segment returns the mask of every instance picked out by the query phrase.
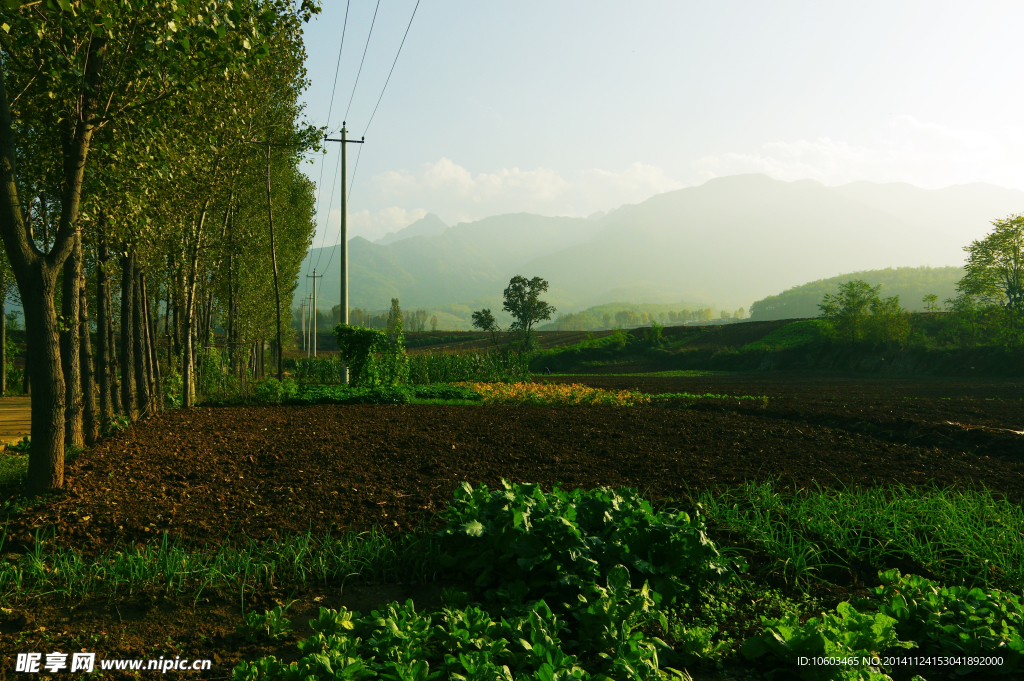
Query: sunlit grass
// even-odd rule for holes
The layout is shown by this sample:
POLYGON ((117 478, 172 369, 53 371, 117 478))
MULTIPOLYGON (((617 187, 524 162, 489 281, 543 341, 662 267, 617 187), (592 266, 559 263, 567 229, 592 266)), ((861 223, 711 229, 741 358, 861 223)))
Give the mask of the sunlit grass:
POLYGON ((1024 508, 984 492, 924 487, 855 488, 843 490, 803 490, 794 495, 780 492, 773 483, 749 483, 742 488, 723 492, 702 492, 695 497, 709 518, 725 528, 736 531, 776 557, 784 573, 798 581, 815 578, 827 566, 858 560, 877 566, 909 559, 948 583, 1021 589, 1024 584, 1024 508))

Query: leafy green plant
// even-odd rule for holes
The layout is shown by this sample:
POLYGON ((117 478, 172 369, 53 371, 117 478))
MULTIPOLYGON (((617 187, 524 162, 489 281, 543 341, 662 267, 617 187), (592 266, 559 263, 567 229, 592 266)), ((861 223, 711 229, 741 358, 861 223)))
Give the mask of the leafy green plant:
POLYGON ((1001 670, 1010 671, 1018 668, 1024 655, 1024 604, 1017 595, 993 589, 941 586, 932 581, 916 575, 901 575, 897 569, 879 573, 882 584, 874 590, 880 614, 893 618, 900 635, 916 641, 924 654, 963 655, 967 656, 998 655, 1004 658, 1001 670))
POLYGON ((317 618, 309 621, 309 627, 313 631, 327 636, 352 631, 355 627, 355 623, 353 620, 353 612, 343 607, 339 610, 335 610, 321 607, 317 618))
POLYGON ((452 565, 474 579, 476 584, 497 594, 498 584, 508 588, 519 584, 532 599, 549 598, 558 603, 575 601, 593 585, 607 581, 610 569, 622 565, 639 581, 649 580, 656 600, 673 599, 689 592, 692 588, 727 575, 726 562, 705 535, 702 520, 684 513, 657 512, 633 489, 614 490, 603 488, 567 492, 557 487, 547 494, 538 485, 502 483, 502 489, 491 491, 484 485, 474 488, 465 482, 441 517, 447 522, 442 532, 451 542, 452 565))
POLYGON ((15 452, 26 452, 30 451, 31 445, 31 440, 30 436, 24 436, 20 441, 6 445, 6 449, 15 452))
POLYGON ((291 622, 284 614, 290 604, 283 606, 279 605, 271 610, 262 613, 251 611, 245 615, 244 622, 237 627, 238 632, 251 642, 264 640, 275 641, 282 640, 288 636, 292 630, 291 622))
POLYGON ((762 618, 764 632, 744 642, 740 650, 745 657, 751 660, 769 656, 780 662, 797 667, 796 674, 805 681, 858 680, 881 680, 889 678, 882 669, 869 663, 887 651, 897 648, 912 648, 914 643, 899 641, 895 627, 897 620, 880 612, 872 614, 858 612, 854 606, 844 601, 836 607, 837 614, 824 613, 818 618, 811 618, 801 625, 796 614, 780 619, 762 618), (857 661, 857 664, 837 666, 819 665, 797 665, 798 659, 814 657, 844 658, 857 661))

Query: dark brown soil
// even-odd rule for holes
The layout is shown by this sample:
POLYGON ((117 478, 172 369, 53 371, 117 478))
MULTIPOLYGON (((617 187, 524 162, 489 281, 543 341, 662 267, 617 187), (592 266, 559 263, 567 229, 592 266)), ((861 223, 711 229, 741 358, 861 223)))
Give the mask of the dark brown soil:
MULTIPOLYGON (((1024 391, 1024 384, 1014 383, 729 376, 660 379, 612 376, 574 379, 607 388, 639 388, 647 392, 682 392, 769 396, 767 403, 748 400, 685 400, 652 407, 550 407, 338 406, 204 408, 168 413, 102 442, 67 467, 67 492, 9 522, 4 553, 26 551, 36 531, 53 532, 57 541, 93 552, 132 542, 146 542, 164 533, 195 542, 216 544, 229 534, 257 538, 333 528, 408 530, 432 521, 461 481, 498 485, 500 478, 576 487, 635 485, 653 498, 684 498, 689 491, 771 478, 792 486, 938 485, 993 490, 1017 502, 1024 500, 1024 433, 1024 391)), ((226 677, 231 660, 252 659, 262 652, 231 634, 243 607, 236 594, 230 601, 171 602, 158 595, 136 595, 127 600, 92 599, 75 607, 38 600, 18 605, 0 620, 0 647, 15 653, 62 646, 157 658, 162 645, 174 654, 221 659, 221 667, 209 678, 226 677)), ((299 611, 375 595, 336 589, 297 591, 299 611)), ((286 594, 245 595, 245 607, 266 606, 286 594)))

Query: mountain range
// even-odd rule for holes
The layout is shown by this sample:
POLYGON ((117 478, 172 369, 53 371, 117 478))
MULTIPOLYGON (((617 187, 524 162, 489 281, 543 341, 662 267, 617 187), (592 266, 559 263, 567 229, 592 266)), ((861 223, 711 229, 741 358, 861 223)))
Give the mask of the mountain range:
MULTIPOLYGON (((500 305, 501 294, 512 275, 541 276, 551 284, 546 300, 566 313, 605 302, 666 303, 681 301, 731 310, 806 282, 824 279, 846 272, 897 267, 962 266, 964 246, 988 233, 991 220, 1024 211, 1024 192, 980 183, 929 190, 902 183, 880 184, 862 181, 831 188, 811 180, 787 182, 755 174, 715 178, 701 185, 660 194, 645 201, 586 218, 552 217, 521 213, 496 216, 448 227, 434 214, 374 243, 358 236, 350 240, 350 306, 380 310, 395 296, 407 307, 500 305)), ((300 278, 321 262, 320 309, 338 304, 338 261, 329 248, 309 251, 300 278), (323 273, 327 261, 335 263, 323 273)))

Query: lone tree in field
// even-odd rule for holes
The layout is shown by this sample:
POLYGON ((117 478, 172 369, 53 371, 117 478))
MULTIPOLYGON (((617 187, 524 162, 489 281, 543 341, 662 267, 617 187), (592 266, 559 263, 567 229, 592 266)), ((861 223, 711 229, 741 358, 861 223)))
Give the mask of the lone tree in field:
POLYGON ((864 339, 867 329, 867 320, 872 302, 878 300, 881 285, 873 287, 861 280, 853 280, 839 285, 838 294, 826 294, 819 306, 822 316, 840 338, 850 342, 857 342, 864 339))
POLYGON ((1009 343, 1020 344, 1024 339, 1024 215, 1012 215, 1005 219, 992 221, 995 229, 982 240, 975 241, 965 248, 968 254, 965 270, 966 274, 957 285, 957 289, 961 294, 977 297, 982 303, 1001 306, 1005 316, 1009 343))
POLYGON ((549 286, 547 281, 538 277, 529 280, 517 274, 510 281, 509 285, 504 291, 504 300, 503 309, 511 314, 514 320, 508 330, 522 334, 524 349, 531 349, 533 341, 532 334, 532 327, 537 322, 550 319, 556 308, 539 299, 540 294, 547 291, 549 286))
POLYGON ((498 344, 497 334, 500 330, 490 309, 486 308, 472 313, 472 326, 490 334, 491 340, 497 348, 498 344))

